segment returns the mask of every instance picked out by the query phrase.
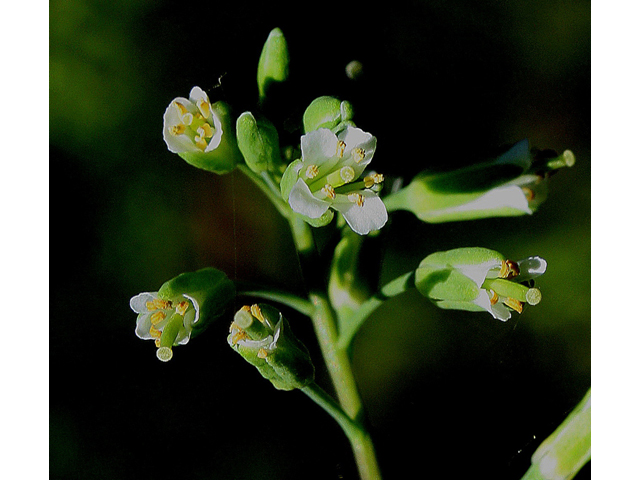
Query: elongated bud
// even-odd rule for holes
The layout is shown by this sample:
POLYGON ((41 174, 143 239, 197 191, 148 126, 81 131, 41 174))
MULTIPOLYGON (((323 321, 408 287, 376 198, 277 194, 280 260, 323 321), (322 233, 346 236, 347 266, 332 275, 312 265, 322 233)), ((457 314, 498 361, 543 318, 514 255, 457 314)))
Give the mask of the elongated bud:
POLYGON ((258 64, 257 79, 260 101, 262 102, 266 96, 271 85, 277 82, 283 82, 288 78, 289 70, 289 56, 287 43, 282 31, 278 28, 274 28, 270 33, 264 45, 258 64))
POLYGON ((343 128, 352 118, 354 113, 352 105, 347 101, 341 101, 335 97, 325 96, 314 99, 304 112, 303 117, 303 126, 306 133, 322 128, 326 128, 334 130, 343 128))
POLYGON ((251 112, 244 112, 238 119, 236 125, 236 133, 240 150, 249 168, 256 173, 261 173, 265 171, 274 172, 282 162, 279 147, 278 135, 277 131, 271 122, 265 118, 261 117, 256 118, 251 112))
POLYGON ((416 270, 415 281, 417 290, 441 308, 474 311, 487 311, 495 318, 506 322, 511 316, 511 311, 522 312, 524 304, 535 305, 541 301, 542 296, 540 290, 524 284, 545 272, 547 264, 541 257, 533 257, 517 262, 509 260, 499 253, 485 248, 473 247, 434 253, 425 258, 416 270))
POLYGON ((172 346, 187 344, 191 337, 198 334, 225 312, 235 296, 235 286, 222 272, 213 268, 206 268, 195 272, 184 273, 164 283, 157 292, 144 292, 131 299, 130 306, 138 315, 136 326, 136 334, 139 338, 154 340, 157 348, 157 358, 166 362, 173 357, 172 346))
POLYGON ((307 349, 292 333, 288 322, 279 311, 269 305, 261 304, 254 305, 242 307, 236 314, 230 328, 230 332, 227 340, 230 346, 248 362, 256 367, 263 377, 267 379, 279 390, 291 390, 305 387, 314 380, 314 368, 307 349))

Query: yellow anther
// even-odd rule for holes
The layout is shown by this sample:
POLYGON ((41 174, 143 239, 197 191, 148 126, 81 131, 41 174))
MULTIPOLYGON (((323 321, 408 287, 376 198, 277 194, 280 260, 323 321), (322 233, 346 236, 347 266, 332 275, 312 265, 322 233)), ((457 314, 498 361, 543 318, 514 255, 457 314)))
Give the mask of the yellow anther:
POLYGON ((352 181, 355 177, 355 172, 353 168, 349 166, 345 166, 340 169, 340 176, 344 182, 348 183, 352 181))
POLYGON ((160 340, 159 338, 154 340, 156 341, 154 342, 157 349, 158 348, 160 347, 160 340))
POLYGON ((499 273, 499 278, 510 279, 520 274, 519 268, 517 263, 513 261, 509 260, 503 260, 502 262, 501 269, 499 273))
POLYGON ((145 303, 146 308, 151 311, 152 310, 156 310, 157 308, 157 307, 154 302, 155 301, 149 301, 145 303))
POLYGON ((184 316, 185 313, 189 306, 189 303, 186 301, 182 301, 184 302, 180 302, 176 307, 176 312, 180 315, 184 316))
POLYGON ((153 314, 150 318, 152 325, 156 325, 166 318, 166 314, 162 311, 158 311, 153 314))
POLYGON ((248 337, 247 333, 243 330, 239 330, 232 338, 231 340, 233 345, 236 345, 239 341, 247 339, 248 337))
POLYGON ((199 136, 195 137, 194 141, 197 147, 204 151, 208 145, 205 139, 199 136))
POLYGON ((360 207, 363 207, 365 199, 364 199, 363 195, 362 195, 358 193, 350 193, 347 197, 349 201, 350 201, 356 204, 360 207))
POLYGON ((356 148, 352 150, 351 154, 353 159, 356 163, 360 163, 364 158, 365 157, 365 153, 364 149, 360 148, 356 148))
POLYGON ((505 305, 511 308, 519 313, 522 313, 523 307, 521 302, 517 300, 510 297, 503 301, 505 305))
POLYGON ((167 300, 163 300, 159 298, 155 298, 151 301, 149 301, 145 304, 148 310, 165 309, 171 308, 172 304, 172 302, 167 300))
POLYGON ((209 102, 203 99, 200 99, 197 104, 198 107, 204 118, 208 118, 211 112, 211 106, 209 102))
POLYGON ((376 174, 378 173, 371 175, 364 178, 365 187, 370 189, 373 185, 382 183, 384 180, 384 176, 381 174, 376 174))
POLYGON ((186 125, 191 125, 193 121, 194 116, 190 113, 187 113, 181 116, 181 118, 182 122, 186 125))
POLYGON ((523 194, 524 194, 527 201, 530 202, 535 198, 535 194, 533 190, 527 187, 521 187, 523 194))
POLYGON ((321 191, 326 197, 331 199, 335 199, 336 195, 335 190, 330 184, 326 184, 321 190, 321 191))
POLYGON ((248 305, 244 305, 241 309, 250 313, 251 313, 251 307, 248 305))
POLYGON ((317 165, 309 165, 306 170, 305 172, 305 176, 310 179, 311 179, 315 178, 318 174, 318 169, 317 165))
POLYGON ((265 324, 265 319, 261 311, 260 307, 256 304, 255 304, 250 307, 250 311, 253 316, 258 319, 261 323, 265 324))
POLYGON ((268 355, 267 349, 261 348, 258 351, 257 356, 258 358, 265 359, 268 355))
POLYGON ((202 124, 197 130, 198 135, 203 138, 211 138, 213 135, 213 128, 207 123, 202 124))
POLYGON ((489 290, 489 292, 491 295, 490 301, 491 305, 493 305, 497 303, 499 299, 499 297, 497 293, 493 290, 489 290))
POLYGON ((169 127, 169 133, 172 135, 176 136, 184 133, 186 129, 185 125, 183 124, 180 124, 169 127))
POLYGON ((188 113, 188 111, 186 107, 180 103, 175 101, 174 102, 173 104, 177 111, 179 116, 181 117, 188 113))
POLYGON ((336 154, 337 156, 341 158, 343 157, 346 146, 346 143, 343 141, 338 141, 337 145, 336 154))
POLYGON ((158 339, 161 337, 162 333, 161 331, 156 328, 152 325, 150 328, 149 332, 152 337, 158 339))

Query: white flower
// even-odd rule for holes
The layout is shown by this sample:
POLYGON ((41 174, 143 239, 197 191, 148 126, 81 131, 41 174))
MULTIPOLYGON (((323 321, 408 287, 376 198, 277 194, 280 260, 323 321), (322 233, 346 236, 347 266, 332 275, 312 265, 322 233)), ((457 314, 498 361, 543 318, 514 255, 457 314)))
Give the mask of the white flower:
POLYGON ((213 108, 206 93, 198 86, 192 88, 188 98, 179 97, 173 100, 165 111, 164 117, 163 136, 169 150, 174 153, 193 152, 208 152, 217 148, 222 138, 223 131, 220 119, 213 108))
POLYGON ((331 208, 341 213, 351 228, 360 235, 366 235, 371 231, 381 229, 389 218, 383 202, 371 188, 383 182, 383 175, 374 173, 360 178, 371 161, 376 147, 376 137, 350 125, 336 134, 330 130, 322 128, 301 136, 302 159, 289 165, 287 178, 295 182, 288 193, 288 202, 293 210, 312 219, 318 219, 331 208))
POLYGON ((143 292, 131 298, 130 303, 131 309, 138 314, 135 333, 138 337, 145 340, 154 340, 157 348, 157 357, 164 362, 172 358, 172 345, 185 345, 189 341, 193 327, 199 321, 199 307, 196 301, 186 295, 170 300, 160 299, 157 292, 143 292))

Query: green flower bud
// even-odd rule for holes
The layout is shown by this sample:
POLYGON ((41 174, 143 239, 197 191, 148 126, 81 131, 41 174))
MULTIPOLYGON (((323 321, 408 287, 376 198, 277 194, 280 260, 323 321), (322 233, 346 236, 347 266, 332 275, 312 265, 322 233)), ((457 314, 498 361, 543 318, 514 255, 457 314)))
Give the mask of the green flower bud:
POLYGON ((280 154, 277 129, 265 118, 260 117, 256 118, 251 112, 244 112, 238 119, 236 125, 236 132, 238 140, 238 146, 247 164, 251 170, 258 174, 265 171, 275 172, 282 162, 280 154))
POLYGON ((350 121, 354 114, 352 105, 347 101, 341 101, 334 97, 326 96, 321 96, 312 101, 303 114, 303 124, 305 133, 322 128, 326 128, 330 129, 335 133, 348 125, 354 125, 350 121))
POLYGON ((198 87, 193 87, 188 98, 178 97, 171 102, 164 114, 163 136, 168 148, 171 152, 176 153, 188 163, 196 167, 218 174, 223 174, 232 171, 241 159, 232 126, 229 108, 225 102, 218 102, 211 104, 206 93, 198 87))
POLYGON ((440 308, 473 311, 487 311, 495 318, 506 322, 511 316, 511 311, 522 312, 523 304, 535 305, 541 301, 541 294, 539 290, 523 284, 545 272, 547 264, 545 260, 539 257, 532 257, 516 262, 507 259, 499 253, 485 248, 462 248, 431 254, 422 261, 416 271, 415 282, 418 291, 431 300, 440 308))
POLYGON ((164 283, 157 292, 144 292, 131 298, 130 306, 137 315, 136 334, 139 338, 154 340, 157 348, 157 357, 163 361, 168 361, 173 357, 172 346, 187 344, 191 337, 201 332, 214 320, 223 314, 235 296, 235 288, 233 282, 222 272, 213 268, 207 268, 190 273, 184 273, 164 283))
POLYGON ((570 167, 576 162, 572 152, 567 150, 562 155, 549 159, 534 159, 530 151, 528 140, 523 140, 495 160, 445 173, 431 174, 424 172, 415 177, 409 185, 384 199, 389 211, 398 210, 409 210, 423 221, 434 223, 495 217, 532 214, 546 198, 548 177, 552 171, 562 167, 570 167))
POLYGON ((263 47, 258 65, 257 78, 260 102, 264 99, 272 83, 277 82, 283 82, 288 78, 289 70, 289 56, 287 43, 282 31, 278 28, 274 28, 270 33, 263 47))
POLYGON ((546 439, 542 443, 532 456, 532 465, 522 480, 571 480, 591 458, 591 390, 589 390, 583 399, 556 430, 546 439))
POLYGON ((230 333, 227 340, 230 346, 248 362, 256 367, 263 377, 270 381, 278 390, 291 390, 309 385, 314 379, 314 368, 308 350, 293 334, 287 321, 278 310, 268 305, 262 304, 242 307, 236 314, 230 328, 230 333))

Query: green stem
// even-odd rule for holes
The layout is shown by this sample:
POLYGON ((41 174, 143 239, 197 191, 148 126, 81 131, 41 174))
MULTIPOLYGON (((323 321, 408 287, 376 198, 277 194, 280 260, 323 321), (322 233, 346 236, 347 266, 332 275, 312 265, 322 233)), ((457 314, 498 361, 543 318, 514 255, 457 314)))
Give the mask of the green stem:
POLYGON ((358 466, 361 478, 366 479, 381 479, 378 468, 372 441, 370 436, 360 423, 355 421, 347 415, 337 403, 323 390, 317 384, 313 383, 301 390, 326 411, 340 426, 349 440, 353 450, 358 466))
POLYGON ((292 211, 284 201, 276 190, 275 184, 273 182, 266 173, 262 176, 260 176, 255 173, 246 165, 238 163, 237 168, 249 178, 267 197, 276 208, 281 215, 286 218, 290 218, 292 211))
POLYGON ((314 306, 308 301, 291 294, 283 292, 259 290, 251 287, 245 289, 236 282, 237 291, 237 295, 250 296, 274 301, 290 307, 306 316, 311 317, 314 311, 314 306))
POLYGON ((377 308, 387 300, 406 291, 414 286, 415 271, 411 271, 400 276, 385 285, 374 295, 362 304, 354 313, 349 320, 349 322, 344 324, 337 342, 338 349, 347 349, 351 343, 356 333, 362 325, 377 308))

